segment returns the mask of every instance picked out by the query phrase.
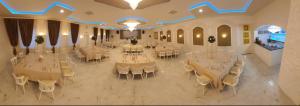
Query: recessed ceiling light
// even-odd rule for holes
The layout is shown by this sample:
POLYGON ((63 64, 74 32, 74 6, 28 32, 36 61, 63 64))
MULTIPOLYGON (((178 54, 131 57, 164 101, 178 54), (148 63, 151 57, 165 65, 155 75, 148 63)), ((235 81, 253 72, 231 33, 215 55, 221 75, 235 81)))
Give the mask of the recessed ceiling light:
POLYGON ((61 8, 60 13, 64 13, 64 10, 62 9, 61 8))
POLYGON ((199 13, 203 13, 205 11, 203 9, 199 9, 199 13))

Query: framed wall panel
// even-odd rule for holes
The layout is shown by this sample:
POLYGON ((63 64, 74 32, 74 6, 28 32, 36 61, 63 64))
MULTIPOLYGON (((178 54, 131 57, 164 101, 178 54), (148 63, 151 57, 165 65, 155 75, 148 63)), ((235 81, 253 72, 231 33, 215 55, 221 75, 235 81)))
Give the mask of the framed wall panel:
POLYGON ((158 32, 154 32, 154 39, 158 40, 158 32))

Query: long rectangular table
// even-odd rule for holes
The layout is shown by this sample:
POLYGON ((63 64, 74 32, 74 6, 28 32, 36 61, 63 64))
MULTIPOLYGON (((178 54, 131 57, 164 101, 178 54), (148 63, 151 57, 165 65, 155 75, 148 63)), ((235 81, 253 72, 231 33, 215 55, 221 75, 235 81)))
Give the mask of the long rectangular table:
POLYGON ((14 73, 17 75, 24 75, 29 77, 29 80, 35 81, 40 80, 55 80, 61 85, 63 80, 62 79, 62 73, 61 71, 58 57, 53 55, 54 54, 47 55, 43 55, 44 57, 45 58, 41 61, 38 60, 39 56, 35 54, 28 54, 30 55, 26 55, 18 64, 14 66, 14 73))

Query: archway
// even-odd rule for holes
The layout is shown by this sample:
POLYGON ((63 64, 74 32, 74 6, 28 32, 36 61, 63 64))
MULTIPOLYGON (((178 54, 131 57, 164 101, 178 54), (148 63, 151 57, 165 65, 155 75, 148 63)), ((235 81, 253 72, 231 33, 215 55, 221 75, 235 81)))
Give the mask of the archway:
POLYGON ((279 65, 281 62, 282 55, 286 37, 286 32, 282 27, 274 25, 262 25, 255 30, 254 35, 255 40, 254 43, 254 51, 256 55, 268 65, 270 66, 279 65))

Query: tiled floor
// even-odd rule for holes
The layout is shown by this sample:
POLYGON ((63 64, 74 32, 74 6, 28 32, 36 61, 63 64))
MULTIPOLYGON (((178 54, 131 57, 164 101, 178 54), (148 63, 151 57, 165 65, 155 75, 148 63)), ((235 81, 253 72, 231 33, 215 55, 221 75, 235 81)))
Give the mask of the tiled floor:
MULTIPOLYGON (((73 70, 77 73, 77 77, 74 83, 68 82, 62 87, 57 87, 55 90, 55 100, 53 101, 47 96, 43 95, 41 100, 39 102, 37 99, 39 93, 37 84, 30 83, 26 88, 26 95, 22 94, 21 90, 15 91, 15 87, 14 82, 11 76, 11 69, 7 69, 0 74, 0 104, 35 104, 33 105, 40 104, 44 105, 51 104, 107 104, 116 105, 120 104, 135 105, 143 105, 141 104, 154 105, 160 104, 169 105, 176 105, 181 104, 186 105, 190 104, 199 105, 220 104, 225 105, 225 104, 229 105, 244 104, 251 105, 260 104, 265 105, 267 104, 274 105, 293 104, 280 90, 277 83, 279 70, 279 66, 271 68, 262 63, 255 55, 247 55, 246 68, 241 77, 240 83, 238 86, 238 93, 235 97, 233 94, 232 89, 226 88, 222 93, 210 88, 205 96, 202 95, 202 88, 198 87, 194 78, 189 79, 187 74, 184 73, 182 62, 185 58, 184 54, 177 59, 169 60, 156 60, 161 70, 156 78, 153 78, 141 80, 118 80, 116 75, 114 75, 112 71, 116 60, 120 57, 121 49, 113 49, 111 52, 111 59, 103 63, 82 63, 76 60, 73 61, 77 64, 73 70)), ((147 50, 147 54, 151 54, 151 50, 147 50)))

